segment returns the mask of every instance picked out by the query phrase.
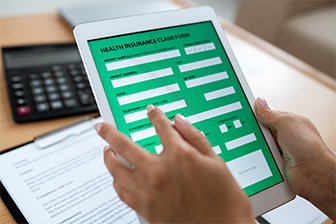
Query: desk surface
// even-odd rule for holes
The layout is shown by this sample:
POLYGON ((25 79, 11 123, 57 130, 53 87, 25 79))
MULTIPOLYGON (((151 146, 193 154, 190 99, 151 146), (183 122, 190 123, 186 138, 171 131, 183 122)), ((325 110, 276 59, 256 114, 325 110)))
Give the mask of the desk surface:
MULTIPOLYGON (((275 47, 232 24, 221 21, 234 52, 237 56, 238 60, 246 58, 258 71, 247 76, 248 81, 255 96, 264 96, 272 107, 281 110, 290 111, 307 117, 312 120, 317 127, 328 146, 336 153, 336 127, 336 86, 335 81, 317 70, 275 47)), ((0 18, 0 35, 1 47, 8 46, 74 42, 71 28, 66 24, 58 14, 54 13, 38 15, 6 18, 0 18)), ((32 140, 33 137, 56 128, 62 126, 83 116, 84 115, 45 121, 23 124, 15 124, 12 118, 4 77, 2 59, 0 55, 0 150, 4 150, 10 147, 32 140)), ((16 223, 2 201, 0 201, 0 223, 16 223)), ((181 6, 186 7, 190 5, 184 3, 178 2, 181 6)))

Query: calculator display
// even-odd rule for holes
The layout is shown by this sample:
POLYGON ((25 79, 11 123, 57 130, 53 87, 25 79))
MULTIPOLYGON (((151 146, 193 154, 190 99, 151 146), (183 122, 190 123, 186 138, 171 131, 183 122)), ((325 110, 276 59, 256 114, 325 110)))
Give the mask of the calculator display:
POLYGON ((76 50, 70 49, 72 50, 53 51, 55 52, 50 53, 50 51, 40 52, 17 52, 7 53, 4 58, 7 68, 11 69, 14 68, 18 68, 36 66, 54 64, 70 62, 81 62, 80 56, 78 52, 76 50))

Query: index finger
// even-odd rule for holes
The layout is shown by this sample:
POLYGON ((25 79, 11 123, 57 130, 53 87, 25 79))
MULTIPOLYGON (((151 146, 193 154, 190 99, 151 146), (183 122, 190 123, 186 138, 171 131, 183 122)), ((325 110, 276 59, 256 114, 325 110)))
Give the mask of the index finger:
POLYGON ((150 105, 147 107, 148 113, 148 117, 151 122, 155 128, 157 134, 163 146, 167 146, 177 142, 178 142, 180 146, 181 144, 185 143, 185 141, 178 132, 177 132, 172 123, 162 111, 158 108, 153 106, 154 105, 150 105))
POLYGON ((127 161, 133 165, 137 168, 144 167, 153 155, 132 141, 129 137, 122 133, 117 130, 117 129, 106 123, 98 123, 94 126, 100 136, 109 143, 116 153, 117 153, 127 161))

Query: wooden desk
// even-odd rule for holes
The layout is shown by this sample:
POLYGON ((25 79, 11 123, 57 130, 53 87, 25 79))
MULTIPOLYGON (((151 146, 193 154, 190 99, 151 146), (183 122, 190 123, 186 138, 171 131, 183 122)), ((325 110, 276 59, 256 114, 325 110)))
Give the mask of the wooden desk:
MULTIPOLYGON (((261 74, 255 74, 247 77, 249 83, 256 97, 257 96, 264 96, 274 108, 282 110, 291 111, 306 116, 314 122, 329 147, 336 152, 336 146, 335 139, 336 133, 335 129, 336 119, 336 98, 335 81, 297 59, 234 25, 226 22, 222 20, 223 27, 234 50, 235 54, 245 56, 262 71, 261 74)), ((0 35, 1 47, 10 46, 57 43, 74 42, 71 28, 65 24, 58 14, 54 13, 47 14, 7 18, 0 18, 0 35)), ((78 116, 53 120, 23 124, 16 124, 12 119, 4 78, 2 59, 0 59, 0 151, 31 140, 35 136, 51 130, 82 117, 78 116)), ((16 223, 1 200, 0 205, 0 223, 16 223)), ((185 4, 178 3, 185 7, 191 5, 185 4)))

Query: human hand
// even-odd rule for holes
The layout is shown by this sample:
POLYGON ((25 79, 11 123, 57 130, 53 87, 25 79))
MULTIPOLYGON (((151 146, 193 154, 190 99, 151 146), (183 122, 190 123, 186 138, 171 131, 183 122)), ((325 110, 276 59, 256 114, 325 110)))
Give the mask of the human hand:
POLYGON ((336 159, 335 155, 326 145, 322 139, 318 131, 311 121, 307 118, 286 112, 271 110, 264 99, 258 98, 255 102, 255 108, 256 114, 261 123, 270 128, 274 139, 278 146, 283 157, 285 173, 291 187, 295 193, 307 199, 320 209, 332 219, 335 221, 336 198, 335 191, 335 175, 336 159))
POLYGON ((154 155, 133 142, 125 135, 106 123, 98 123, 95 127, 101 137, 111 145, 104 149, 104 158, 106 166, 114 178, 113 185, 120 198, 128 205, 150 222, 156 223, 160 222, 169 223, 254 223, 253 216, 247 196, 240 188, 230 173, 223 160, 216 155, 207 139, 181 115, 176 115, 174 126, 161 110, 150 105, 148 116, 155 128, 165 151, 159 155, 154 155), (117 158, 115 152, 135 166, 131 168, 124 164, 117 158))

